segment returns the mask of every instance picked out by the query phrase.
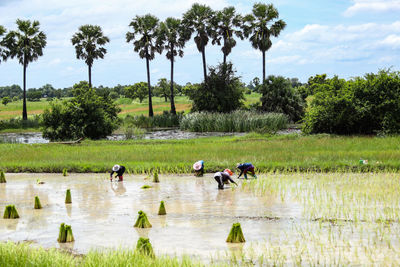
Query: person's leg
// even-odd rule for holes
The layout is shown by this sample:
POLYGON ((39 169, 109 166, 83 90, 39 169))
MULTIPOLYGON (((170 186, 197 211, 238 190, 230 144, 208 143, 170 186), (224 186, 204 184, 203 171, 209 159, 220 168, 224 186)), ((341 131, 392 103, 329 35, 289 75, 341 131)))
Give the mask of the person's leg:
POLYGON ((223 188, 224 190, 224 185, 222 181, 222 178, 218 176, 216 176, 213 178, 217 181, 218 185, 218 189, 222 190, 223 188))
POLYGON ((250 167, 252 168, 249 168, 248 172, 255 178, 257 178, 256 174, 255 173, 254 167, 250 167))
POLYGON ((117 177, 120 179, 117 181, 122 182, 123 180, 123 175, 117 177))

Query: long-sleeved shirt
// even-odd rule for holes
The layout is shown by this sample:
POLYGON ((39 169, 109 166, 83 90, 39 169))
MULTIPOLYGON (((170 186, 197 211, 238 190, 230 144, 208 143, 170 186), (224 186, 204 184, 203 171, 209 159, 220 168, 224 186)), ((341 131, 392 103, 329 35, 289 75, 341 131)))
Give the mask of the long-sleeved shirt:
POLYGON ((242 174, 248 169, 252 167, 254 168, 254 166, 250 163, 242 163, 244 164, 240 164, 237 168, 241 171, 238 177, 238 178, 241 177, 242 174))
POLYGON ((117 173, 117 176, 122 176, 124 173, 126 169, 125 167, 121 165, 118 171, 114 172, 113 169, 110 174, 110 178, 114 173, 117 173))
POLYGON ((236 184, 236 182, 234 182, 230 176, 230 175, 225 172, 217 172, 214 174, 214 178, 218 183, 218 187, 221 189, 223 189, 224 185, 224 183, 228 183, 228 181, 232 183, 236 184))

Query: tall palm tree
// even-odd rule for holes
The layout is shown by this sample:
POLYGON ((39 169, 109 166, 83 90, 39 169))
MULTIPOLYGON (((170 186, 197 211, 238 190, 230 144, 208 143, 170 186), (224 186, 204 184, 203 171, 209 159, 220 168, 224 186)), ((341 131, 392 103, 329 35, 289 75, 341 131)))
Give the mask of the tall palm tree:
POLYGON ((72 45, 76 46, 75 47, 76 55, 77 59, 83 59, 88 66, 89 87, 92 88, 91 75, 91 67, 92 69, 94 59, 103 58, 107 51, 103 46, 110 41, 108 37, 104 35, 100 26, 94 25, 83 25, 79 27, 79 31, 75 33, 71 39, 72 45))
POLYGON ((39 57, 43 55, 43 48, 47 45, 46 39, 46 35, 39 28, 40 23, 37 21, 23 20, 17 19, 16 23, 18 30, 16 31, 11 31, 7 34, 3 40, 4 45, 7 49, 5 53, 5 57, 13 59, 14 57, 18 57, 19 63, 23 65, 23 110, 22 117, 23 115, 23 120, 27 120, 26 93, 26 70, 30 62, 36 61, 39 57))
POLYGON ((173 78, 174 70, 174 61, 176 56, 183 57, 184 52, 183 51, 186 42, 190 39, 191 35, 190 31, 187 30, 181 22, 181 20, 170 17, 160 24, 159 30, 157 34, 157 45, 161 47, 161 49, 166 50, 166 57, 170 60, 171 66, 170 94, 171 110, 171 114, 176 114, 176 110, 174 100, 174 82, 173 78))
POLYGON ((221 49, 223 53, 223 63, 226 64, 226 60, 227 56, 232 52, 232 48, 236 46, 236 42, 234 38, 234 34, 242 40, 244 39, 243 32, 242 34, 241 27, 242 18, 238 13, 237 15, 235 9, 232 5, 231 7, 225 7, 222 11, 218 11, 212 20, 212 24, 214 29, 212 37, 212 45, 216 44, 221 45, 221 38, 223 41, 223 45, 221 49))
POLYGON ((139 53, 140 58, 146 58, 147 75, 148 85, 149 107, 149 116, 152 117, 153 115, 152 100, 152 96, 150 80, 150 72, 149 61, 154 59, 156 52, 161 53, 161 47, 157 46, 155 41, 156 41, 159 23, 158 18, 150 14, 143 16, 137 16, 130 22, 129 26, 133 28, 133 32, 127 32, 126 36, 126 40, 128 43, 132 41, 134 46, 134 51, 139 53))
POLYGON ((192 32, 196 32, 196 36, 194 38, 198 51, 202 53, 204 79, 207 83, 206 59, 205 54, 205 48, 208 42, 213 30, 211 23, 211 20, 214 15, 214 11, 208 6, 195 3, 183 16, 183 23, 187 29, 192 32))
MULTIPOLYGON (((4 50, 3 49, 4 43, 3 45, 3 40, 1 40, 0 43, 0 64, 2 59, 4 60, 8 59, 6 57, 6 54, 4 50)), ((0 37, 4 35, 5 34, 6 30, 1 24, 0 26, 0 37)))
POLYGON ((282 20, 278 20, 279 16, 279 11, 271 4, 267 4, 257 3, 253 5, 252 14, 245 16, 244 21, 243 28, 244 34, 246 38, 250 37, 250 41, 253 47, 254 48, 259 50, 262 52, 263 60, 263 83, 265 80, 265 54, 267 50, 269 50, 272 45, 271 36, 278 37, 281 31, 286 27, 286 23, 282 20))

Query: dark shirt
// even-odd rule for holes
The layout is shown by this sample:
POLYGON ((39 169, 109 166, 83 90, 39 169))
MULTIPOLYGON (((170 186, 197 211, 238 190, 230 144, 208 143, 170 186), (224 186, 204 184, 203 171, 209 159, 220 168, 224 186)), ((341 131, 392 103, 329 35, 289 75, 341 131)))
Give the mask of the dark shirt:
POLYGON ((236 184, 227 173, 223 172, 218 172, 214 174, 214 178, 218 183, 218 187, 221 189, 223 189, 224 185, 224 183, 228 183, 228 181, 236 184))
POLYGON ((126 169, 124 166, 120 166, 120 169, 116 172, 112 171, 114 170, 111 171, 110 176, 110 177, 115 173, 117 174, 117 176, 123 176, 124 173, 126 169))
POLYGON ((239 179, 241 176, 244 172, 246 170, 251 167, 252 167, 254 166, 250 163, 242 163, 244 164, 240 164, 237 168, 241 171, 238 177, 239 179))

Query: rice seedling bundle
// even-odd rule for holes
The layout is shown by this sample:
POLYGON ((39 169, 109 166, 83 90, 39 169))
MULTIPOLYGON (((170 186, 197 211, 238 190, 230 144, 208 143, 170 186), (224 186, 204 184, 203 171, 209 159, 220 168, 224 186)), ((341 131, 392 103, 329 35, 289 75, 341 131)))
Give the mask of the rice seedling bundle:
POLYGON ((62 172, 63 174, 63 176, 68 176, 68 173, 66 168, 64 168, 62 172))
POLYGON ((144 238, 140 237, 137 243, 136 250, 141 254, 148 255, 146 256, 154 257, 154 254, 152 246, 150 242, 149 243, 149 238, 144 238))
POLYGON ((158 172, 154 172, 153 177, 153 182, 155 183, 159 183, 160 182, 159 179, 158 172))
POLYGON ((241 228, 240 223, 234 223, 231 229, 227 239, 226 242, 235 243, 240 243, 245 242, 245 239, 241 228))
POLYGON ((34 210, 35 209, 42 209, 42 206, 40 200, 38 196, 35 196, 34 210))
POLYGON ((3 171, 1 169, 0 174, 0 183, 6 183, 5 175, 3 171))
POLYGON ((151 228, 152 226, 149 221, 146 214, 142 211, 139 211, 138 213, 139 215, 135 224, 134 227, 141 228, 151 228))
POLYGON ((14 205, 10 205, 6 206, 3 216, 3 219, 15 219, 19 218, 19 215, 14 205))
POLYGON ((74 241, 74 237, 72 231, 72 229, 70 225, 65 225, 63 222, 60 226, 59 232, 59 236, 57 240, 60 243, 72 242, 74 241))
POLYGON ((164 203, 164 201, 161 201, 160 204, 159 208, 158 215, 166 215, 166 211, 164 203))
POLYGON ((68 204, 72 203, 71 194, 70 189, 67 189, 66 194, 65 203, 68 204))
POLYGON ((152 187, 149 185, 144 185, 140 188, 143 189, 148 189, 152 187))

